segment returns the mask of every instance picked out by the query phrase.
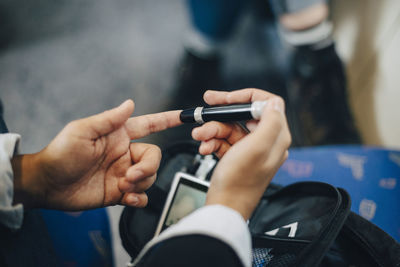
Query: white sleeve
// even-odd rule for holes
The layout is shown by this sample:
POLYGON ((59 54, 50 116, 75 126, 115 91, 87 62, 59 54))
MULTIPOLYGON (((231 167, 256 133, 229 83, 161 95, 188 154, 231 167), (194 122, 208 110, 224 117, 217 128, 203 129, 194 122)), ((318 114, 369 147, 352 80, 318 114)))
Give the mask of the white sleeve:
POLYGON ((19 143, 20 139, 20 135, 16 134, 9 133, 5 134, 0 134, 0 223, 8 228, 15 230, 20 228, 22 224, 23 218, 23 205, 21 204, 13 205, 14 186, 13 185, 13 172, 11 164, 11 160, 14 155, 18 152, 19 143))
POLYGON ((222 205, 209 205, 201 208, 181 220, 175 225, 170 227, 148 243, 141 252, 133 264, 134 266, 150 248, 160 242, 173 237, 185 235, 197 234, 206 235, 221 240, 232 248, 241 260, 244 266, 251 266, 251 236, 247 224, 239 213, 232 209, 222 205))

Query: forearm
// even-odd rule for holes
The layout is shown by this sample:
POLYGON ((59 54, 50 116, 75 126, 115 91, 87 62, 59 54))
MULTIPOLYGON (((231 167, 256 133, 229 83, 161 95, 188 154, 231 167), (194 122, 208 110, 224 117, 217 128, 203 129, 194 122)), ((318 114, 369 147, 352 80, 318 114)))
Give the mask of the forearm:
POLYGON ((21 155, 14 156, 11 160, 12 167, 14 175, 14 196, 13 203, 15 204, 22 203, 25 208, 37 208, 42 207, 45 199, 45 195, 46 191, 43 185, 43 182, 40 162, 38 154, 27 154, 21 155))

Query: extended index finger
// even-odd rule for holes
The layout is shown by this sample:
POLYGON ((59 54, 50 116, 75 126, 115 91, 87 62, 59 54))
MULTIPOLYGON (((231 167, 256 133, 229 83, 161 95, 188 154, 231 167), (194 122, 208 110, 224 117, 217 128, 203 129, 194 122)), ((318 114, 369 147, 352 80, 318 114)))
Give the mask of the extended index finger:
POLYGON ((266 100, 270 98, 275 96, 275 95, 266 91, 260 89, 252 88, 246 88, 248 89, 243 89, 230 92, 218 91, 214 91, 210 90, 205 92, 204 97, 205 102, 210 105, 222 105, 238 103, 247 103, 257 101, 266 100))
POLYGON ((150 134, 154 133, 170 128, 178 126, 182 124, 179 117, 181 110, 173 110, 175 111, 170 111, 140 116, 130 118, 126 123, 126 125, 130 139, 136 139, 144 137, 150 134))

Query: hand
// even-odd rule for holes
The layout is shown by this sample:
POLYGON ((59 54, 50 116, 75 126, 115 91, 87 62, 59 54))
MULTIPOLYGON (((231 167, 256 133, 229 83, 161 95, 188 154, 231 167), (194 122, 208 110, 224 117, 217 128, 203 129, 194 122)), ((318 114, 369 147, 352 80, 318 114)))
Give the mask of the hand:
POLYGON ((230 92, 207 91, 204 96, 204 100, 211 105, 218 105, 253 102, 257 100, 267 100, 268 103, 262 114, 260 121, 249 121, 246 126, 251 130, 249 134, 236 124, 227 124, 216 122, 209 122, 193 130, 192 135, 194 139, 202 141, 199 152, 203 154, 215 153, 222 158, 218 164, 212 176, 210 188, 208 192, 206 204, 221 204, 237 210, 247 220, 251 215, 266 188, 279 168, 288 156, 288 148, 291 142, 291 138, 284 113, 284 102, 280 97, 259 89, 244 89, 230 92))
POLYGON ((156 146, 142 143, 131 143, 130 140, 139 138, 180 124, 179 111, 174 111, 129 118, 134 109, 134 104, 131 100, 127 100, 118 107, 90 117, 71 122, 62 130, 48 146, 39 153, 14 157, 12 161, 14 172, 14 202, 22 202, 27 207, 37 207, 54 208, 66 210, 82 210, 118 204, 140 207, 147 205, 147 195, 143 192, 152 185, 156 178, 156 174, 161 157, 160 149, 156 146))

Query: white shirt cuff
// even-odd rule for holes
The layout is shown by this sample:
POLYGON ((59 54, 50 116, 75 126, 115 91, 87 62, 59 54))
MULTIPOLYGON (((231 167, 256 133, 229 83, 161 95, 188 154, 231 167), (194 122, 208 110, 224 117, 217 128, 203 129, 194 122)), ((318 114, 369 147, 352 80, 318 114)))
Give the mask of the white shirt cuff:
POLYGON ((197 234, 206 235, 221 240, 232 248, 241 260, 244 266, 251 266, 251 236, 247 224, 239 213, 232 209, 222 205, 213 205, 200 208, 188 216, 184 218, 177 224, 167 229, 147 244, 141 252, 134 264, 139 261, 142 256, 153 246, 158 243, 170 238, 185 235, 197 234))
POLYGON ((0 134, 0 223, 9 228, 13 230, 19 229, 22 225, 23 219, 23 205, 21 204, 13 205, 14 186, 13 177, 13 172, 11 162, 13 156, 18 153, 19 142, 21 137, 17 134, 7 133, 9 134, 0 134))

